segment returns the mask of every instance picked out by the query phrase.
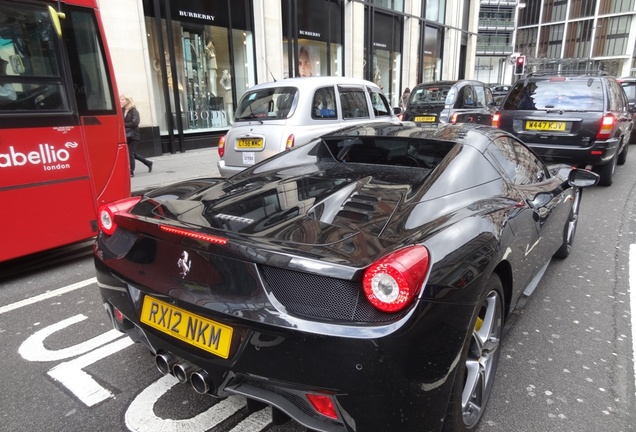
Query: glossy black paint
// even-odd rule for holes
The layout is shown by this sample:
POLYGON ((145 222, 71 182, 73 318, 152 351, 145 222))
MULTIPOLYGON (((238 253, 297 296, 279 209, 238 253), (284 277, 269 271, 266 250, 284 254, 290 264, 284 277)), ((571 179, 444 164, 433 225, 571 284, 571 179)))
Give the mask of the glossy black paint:
POLYGON ((524 145, 503 131, 488 127, 467 125, 446 126, 433 130, 393 124, 369 124, 340 130, 294 150, 269 159, 225 180, 216 177, 183 182, 149 192, 128 214, 114 217, 119 227, 111 237, 100 233, 95 246, 95 263, 100 291, 110 311, 114 305, 127 319, 115 326, 147 345, 152 352, 169 352, 209 372, 218 397, 237 394, 272 404, 311 429, 323 431, 441 431, 463 347, 471 336, 477 303, 491 274, 498 274, 504 288, 506 313, 510 313, 523 291, 561 246, 575 191, 568 183, 571 168, 558 165, 549 169, 537 159, 522 159, 545 177, 529 185, 516 184, 507 177, 500 154, 524 145), (430 268, 420 296, 405 310, 391 315, 372 308, 362 293, 361 280, 364 270, 375 261, 393 251, 412 244, 424 244, 430 253, 430 268), (217 357, 139 323, 142 301, 147 294, 234 328, 229 358, 217 357), (339 419, 332 420, 313 412, 303 395, 311 391, 334 396, 339 419), (160 223, 226 238, 228 244, 218 245, 162 232, 160 223), (185 250, 191 259, 190 271, 184 276, 176 263, 185 250), (354 153, 354 144, 361 144, 364 152, 354 153))

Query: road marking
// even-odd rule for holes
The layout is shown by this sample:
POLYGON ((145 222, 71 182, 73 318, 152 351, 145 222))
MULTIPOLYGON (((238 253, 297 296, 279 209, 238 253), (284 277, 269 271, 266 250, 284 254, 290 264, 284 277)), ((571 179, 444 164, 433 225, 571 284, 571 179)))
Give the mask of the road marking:
POLYGON ((62 363, 48 371, 48 375, 61 383, 86 405, 90 407, 96 404, 114 396, 111 392, 103 387, 98 383, 87 373, 82 369, 106 357, 116 353, 130 346, 135 343, 129 338, 125 337, 88 353, 82 356, 68 362, 62 363))
POLYGON ((121 332, 113 329, 109 331, 84 342, 59 350, 50 350, 44 347, 44 340, 51 335, 72 325, 87 320, 86 316, 81 314, 72 317, 46 327, 38 331, 26 339, 20 346, 18 352, 25 360, 33 362, 45 362, 62 360, 84 354, 123 336, 121 332))
POLYGON ((629 262, 629 280, 630 302, 631 327, 632 331, 632 336, 633 356, 632 360, 634 367, 634 378, 636 383, 636 334, 635 336, 636 328, 636 253, 636 244, 630 245, 629 262))
POLYGON ((142 391, 132 402, 125 413, 125 425, 131 431, 141 432, 164 431, 195 432, 205 432, 215 427, 242 409, 246 403, 244 398, 237 396, 231 396, 217 403, 207 410, 191 418, 178 420, 161 418, 154 414, 154 404, 167 392, 180 382, 171 375, 165 375, 142 391))
POLYGON ((95 277, 64 287, 29 298, 4 306, 0 307, 0 315, 7 312, 29 305, 54 297, 79 289, 97 282, 95 277))

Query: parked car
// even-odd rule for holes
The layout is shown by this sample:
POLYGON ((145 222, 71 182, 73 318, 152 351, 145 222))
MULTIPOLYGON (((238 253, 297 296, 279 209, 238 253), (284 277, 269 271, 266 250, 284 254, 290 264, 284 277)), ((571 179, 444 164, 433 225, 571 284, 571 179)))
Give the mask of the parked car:
POLYGON ((256 85, 249 89, 241 98, 234 119, 233 125, 225 136, 221 138, 218 147, 220 159, 217 164, 221 175, 227 177, 278 153, 296 146, 302 145, 321 134, 347 126, 372 121, 398 121, 381 89, 375 84, 369 81, 340 77, 307 77, 296 78, 256 85))
POLYGON ((634 121, 634 125, 632 129, 630 143, 636 143, 636 107, 635 109, 636 101, 636 77, 622 77, 617 80, 623 88, 629 101, 629 105, 632 115, 634 121))
POLYGON ((508 93, 512 87, 512 85, 506 85, 496 84, 490 87, 492 92, 495 103, 499 104, 508 93))
POLYGON ((623 165, 626 161, 633 121, 625 92, 614 78, 606 75, 568 75, 532 74, 517 82, 502 103, 493 120, 493 125, 513 134, 522 140, 546 161, 565 162, 581 167, 590 167, 601 176, 599 184, 606 186, 612 185, 616 165, 623 165))
POLYGON ((564 258, 570 253, 577 225, 583 187, 595 185, 598 175, 566 165, 548 167, 516 137, 486 125, 442 125, 438 130, 390 123, 368 123, 339 130, 248 168, 230 178, 208 178, 185 181, 99 208, 100 231, 94 250, 98 285, 113 326, 149 348, 159 371, 191 384, 195 391, 221 398, 238 394, 248 398, 247 408, 259 410, 270 404, 279 420, 288 415, 311 431, 410 431, 473 430, 484 412, 496 372, 504 323, 527 287, 536 285, 553 256, 564 258))
POLYGON ((491 90, 487 85, 479 81, 469 80, 461 80, 459 81, 442 81, 419 84, 412 90, 407 106, 402 116, 403 120, 412 121, 421 126, 431 126, 435 127, 440 123, 466 123, 491 124, 495 105, 491 90))

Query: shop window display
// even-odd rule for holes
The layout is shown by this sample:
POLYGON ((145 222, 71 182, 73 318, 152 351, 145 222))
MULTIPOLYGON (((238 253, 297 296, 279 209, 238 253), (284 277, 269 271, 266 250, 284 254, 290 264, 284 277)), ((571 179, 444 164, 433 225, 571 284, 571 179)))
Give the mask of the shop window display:
MULTIPOLYGON (((168 131, 168 112, 172 113, 173 120, 176 120, 176 106, 174 98, 174 85, 178 86, 178 101, 184 132, 198 132, 208 130, 225 129, 232 124, 234 101, 233 85, 237 87, 236 97, 240 98, 245 89, 253 85, 254 66, 248 54, 253 52, 252 33, 242 30, 232 30, 232 38, 234 53, 230 62, 230 47, 227 28, 211 26, 195 25, 173 21, 172 33, 174 37, 173 43, 175 54, 174 59, 170 58, 168 52, 164 52, 167 69, 167 81, 170 92, 170 106, 166 105, 163 97, 156 97, 157 118, 161 131, 168 131), (171 64, 174 60, 177 71, 177 77, 172 77, 171 64)), ((157 41, 158 33, 153 19, 147 18, 148 39, 149 49, 154 57, 153 61, 155 72, 153 79, 154 95, 163 95, 163 79, 157 41)), ((165 27, 161 33, 166 34, 165 27)))

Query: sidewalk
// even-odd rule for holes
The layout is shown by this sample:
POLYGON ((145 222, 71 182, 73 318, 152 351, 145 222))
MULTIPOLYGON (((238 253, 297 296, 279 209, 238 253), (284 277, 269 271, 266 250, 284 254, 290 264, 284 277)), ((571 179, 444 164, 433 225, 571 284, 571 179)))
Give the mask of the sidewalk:
POLYGON ((216 164, 219 159, 217 148, 215 147, 210 149, 204 149, 190 150, 184 153, 166 154, 162 156, 147 158, 153 162, 153 170, 149 173, 147 167, 139 161, 136 161, 135 175, 131 180, 131 188, 133 192, 164 185, 184 180, 201 177, 216 177, 220 175, 216 164))

